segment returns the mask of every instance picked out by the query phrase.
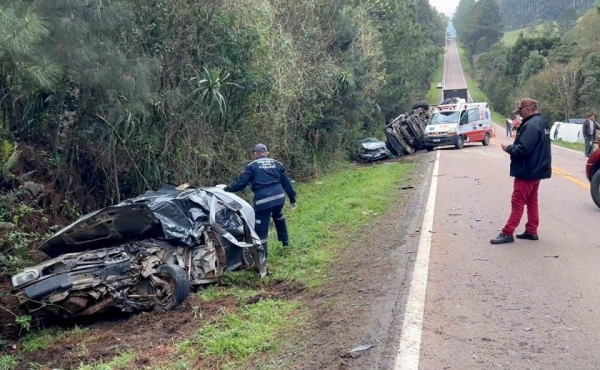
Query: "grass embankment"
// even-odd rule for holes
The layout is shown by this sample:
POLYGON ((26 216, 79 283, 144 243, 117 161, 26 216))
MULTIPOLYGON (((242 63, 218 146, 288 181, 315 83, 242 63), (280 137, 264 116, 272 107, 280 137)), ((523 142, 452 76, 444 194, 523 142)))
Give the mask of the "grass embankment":
MULTIPOLYGON (((466 56, 465 50, 459 45, 459 54, 467 82, 468 89, 471 96, 474 101, 480 101, 489 102, 487 95, 480 89, 476 81, 472 77, 472 68, 466 56)), ((553 140, 552 144, 580 151, 584 151, 584 144, 567 142, 560 140, 553 140)), ((503 123, 505 119, 504 115, 492 110, 492 121, 503 128, 503 123)), ((502 134, 503 131, 498 133, 502 134)))
MULTIPOLYGON (((468 90, 474 102, 489 102, 487 95, 480 89, 475 79, 472 77, 473 75, 472 67, 466 55, 464 48, 459 45, 458 48, 462 66, 466 81, 467 81, 468 90)), ((499 124, 503 122, 505 118, 502 114, 492 110, 492 121, 499 124)))
POLYGON ((425 100, 431 104, 439 104, 440 95, 442 90, 437 88, 437 83, 442 81, 443 77, 444 59, 444 54, 440 54, 438 58, 438 67, 435 73, 433 80, 430 85, 430 88, 426 96, 425 100))
MULTIPOLYGON (((247 368, 249 364, 259 364, 272 359, 277 354, 284 336, 302 327, 307 312, 301 298, 274 298, 267 294, 270 285, 282 281, 302 286, 310 290, 316 290, 326 281, 330 265, 341 250, 349 246, 363 224, 396 205, 389 202, 389 195, 413 170, 414 164, 388 163, 366 167, 343 165, 335 172, 309 184, 297 184, 298 198, 298 210, 286 212, 292 246, 284 253, 276 241, 275 230, 270 231, 269 277, 261 280, 252 272, 236 272, 225 275, 226 286, 211 286, 199 292, 199 307, 193 307, 185 322, 186 327, 193 326, 192 335, 173 339, 172 347, 166 352, 147 347, 146 352, 155 352, 152 363, 145 363, 143 369, 179 369, 200 368, 229 369, 247 368), (239 303, 220 308, 221 313, 209 319, 202 317, 202 304, 208 303, 228 297, 239 303)), ((101 360, 85 354, 85 348, 95 342, 106 328, 91 327, 82 329, 42 331, 22 338, 11 355, 0 356, 0 370, 12 370, 20 360, 27 364, 27 354, 32 351, 43 351, 69 340, 76 347, 69 354, 81 359, 79 370, 104 369, 108 370, 141 368, 137 362, 144 353, 127 350, 101 360)), ((102 347, 109 348, 116 343, 101 343, 102 347)), ((126 338, 122 338, 122 343, 127 348, 126 338)))
POLYGON ((583 153, 585 149, 585 144, 577 142, 576 143, 568 142, 561 140, 553 140, 552 143, 563 147, 579 151, 583 153))
MULTIPOLYGON (((510 46, 514 45, 519 37, 520 33, 523 33, 523 36, 531 38, 534 37, 544 37, 545 25, 539 24, 533 29, 530 27, 509 31, 504 33, 502 40, 506 46, 510 46)), ((556 36, 558 32, 558 27, 555 23, 554 30, 552 36, 556 36)))

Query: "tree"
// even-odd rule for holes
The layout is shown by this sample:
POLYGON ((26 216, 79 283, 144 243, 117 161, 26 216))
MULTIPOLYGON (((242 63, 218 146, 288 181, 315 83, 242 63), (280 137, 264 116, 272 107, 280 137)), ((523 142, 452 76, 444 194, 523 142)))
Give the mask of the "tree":
POLYGON ((572 117, 576 110, 576 106, 578 98, 578 91, 581 87, 582 79, 581 69, 575 64, 557 65, 549 67, 531 78, 524 86, 522 94, 536 98, 539 102, 545 114, 549 116, 550 120, 566 120, 572 117))
POLYGON ((582 66, 583 82, 580 90, 581 102, 582 104, 581 109, 587 111, 600 111, 600 52, 595 52, 590 54, 586 57, 582 66))
POLYGON ((476 2, 475 0, 460 0, 459 4, 458 4, 452 19, 452 22, 457 32, 458 38, 461 38, 465 30, 469 15, 476 2))
POLYGON ((503 37, 503 30, 502 17, 498 6, 495 0, 479 0, 470 10, 467 14, 467 18, 463 26, 463 30, 461 38, 467 50, 468 57, 472 60, 474 56, 486 51, 503 37))
POLYGON ((523 28, 538 20, 551 21, 556 21, 565 9, 570 8, 575 11, 576 17, 581 15, 590 9, 594 8, 596 0, 576 0, 578 1, 569 0, 498 0, 507 30, 510 30, 523 28))
POLYGON ((571 29, 575 25, 577 18, 577 13, 575 9, 571 7, 567 7, 563 12, 561 12, 557 19, 560 34, 563 35, 571 29))
POLYGON ((528 80, 532 76, 536 74, 545 68, 546 63, 546 59, 542 56, 537 51, 533 51, 522 66, 521 71, 518 78, 518 82, 522 83, 528 80))

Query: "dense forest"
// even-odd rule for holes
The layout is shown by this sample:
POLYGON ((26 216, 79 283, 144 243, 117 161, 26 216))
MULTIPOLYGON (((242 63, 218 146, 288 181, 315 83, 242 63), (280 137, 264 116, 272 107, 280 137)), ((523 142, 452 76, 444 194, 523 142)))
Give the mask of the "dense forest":
POLYGON ((250 158, 249 148, 256 142, 265 142, 274 156, 284 162, 295 179, 304 179, 320 173, 338 159, 346 159, 357 138, 381 133, 385 122, 425 95, 443 50, 446 21, 426 0, 226 0, 204 1, 180 0, 4 0, 0 6, 0 273, 23 264, 29 257, 29 248, 41 235, 83 213, 157 187, 163 182, 205 185, 231 181, 250 158))
POLYGON ((507 30, 518 29, 526 27, 535 21, 543 21, 548 20, 557 21, 565 17, 577 17, 582 15, 595 5, 596 0, 498 0, 498 4, 504 20, 504 24, 507 30))
MULTIPOLYGON (((495 0, 500 12, 503 27, 505 31, 524 28, 534 25, 541 25, 547 23, 557 24, 565 30, 572 27, 578 18, 594 6, 597 0, 495 0)), ((461 0, 453 17, 453 21, 454 25, 463 23, 469 19, 466 16, 469 11, 475 4, 476 0, 461 0)), ((492 19, 486 18, 482 20, 486 23, 492 19)), ((492 17, 497 13, 489 13, 487 16, 492 17)))
MULTIPOLYGON (((557 28, 551 35, 538 37, 526 37, 521 34, 514 45, 507 45, 501 41, 502 34, 497 31, 503 28, 500 7, 491 4, 496 0, 480 0, 474 4, 469 0, 461 0, 462 5, 457 11, 459 16, 457 28, 459 40, 473 63, 476 79, 495 110, 507 115, 516 105, 520 97, 530 96, 539 100, 542 111, 551 121, 564 121, 570 118, 585 117, 587 113, 600 110, 600 7, 593 7, 568 29, 557 28), (477 28, 477 23, 470 20, 481 20, 484 13, 492 21, 483 28, 477 28), (485 12, 480 11, 485 2, 487 3, 485 12)), ((574 5, 585 3, 572 1, 568 4, 574 5)))

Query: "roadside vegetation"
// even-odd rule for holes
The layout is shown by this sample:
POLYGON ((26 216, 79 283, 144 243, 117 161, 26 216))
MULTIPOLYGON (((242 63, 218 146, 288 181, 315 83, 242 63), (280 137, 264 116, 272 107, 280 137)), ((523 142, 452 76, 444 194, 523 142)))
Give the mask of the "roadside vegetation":
MULTIPOLYGON (((164 183, 206 186, 232 181, 249 158, 249 148, 258 141, 266 143, 274 157, 281 160, 296 181, 310 181, 339 169, 339 163, 348 160, 358 138, 381 135, 386 122, 426 96, 443 52, 447 19, 424 0, 309 1, 227 0, 200 2, 155 0, 149 1, 51 0, 42 2, 9 0, 0 4, 0 322, 3 339, 12 339, 34 330, 38 322, 16 312, 8 277, 20 269, 47 257, 36 251, 39 242, 83 214, 158 187, 164 183)), ((319 266, 331 253, 325 248, 307 256, 302 255, 273 262, 274 273, 282 279, 296 279, 310 286, 318 283, 312 275, 301 276, 307 266, 319 266)), ((295 237, 301 248, 332 232, 312 220, 295 237)), ((322 201, 310 206, 321 209, 322 201)), ((339 219, 340 225, 353 220, 339 219)), ((301 190, 299 200, 307 199, 301 190)))
POLYGON ((538 21, 525 28, 518 29, 505 32, 502 38, 503 43, 508 47, 512 46, 516 43, 519 38, 521 34, 527 38, 546 37, 554 37, 559 36, 559 28, 556 22, 540 22, 538 21))
MULTIPOLYGON (((471 77, 488 98, 494 110, 506 116, 517 104, 519 97, 531 96, 540 101, 542 110, 550 122, 560 121, 565 123, 570 118, 585 118, 588 112, 600 109, 600 95, 597 85, 600 61, 600 32, 596 26, 600 20, 600 10, 591 2, 580 2, 576 5, 560 0, 537 4, 539 16, 535 17, 525 31, 509 34, 499 33, 507 25, 511 25, 517 20, 508 16, 508 2, 518 10, 521 5, 505 0, 495 5, 482 1, 475 5, 463 6, 456 26, 459 39, 472 66, 471 77), (477 28, 478 20, 485 16, 492 21, 488 31, 484 32, 477 28), (517 33, 517 38, 512 42, 502 42, 517 33), (562 5, 562 11, 556 11, 562 5)), ((463 0, 463 4, 470 2, 463 0)))
MULTIPOLYGON (((194 303, 164 315, 180 315, 187 335, 170 334, 169 344, 155 349, 137 348, 127 341, 128 329, 118 332, 119 323, 112 327, 76 327, 65 330, 54 328, 28 334, 15 344, 16 350, 6 349, 6 353, 0 360, 1 369, 27 368, 44 356, 56 359, 54 365, 77 363, 77 369, 182 369, 197 368, 230 369, 246 368, 267 362, 279 353, 283 339, 299 331, 306 319, 305 297, 297 293, 312 294, 328 279, 329 267, 344 248, 355 247, 352 243, 366 221, 371 222, 397 204, 389 202, 390 197, 415 169, 413 163, 389 162, 371 166, 341 165, 331 174, 298 186, 300 196, 297 211, 286 211, 292 244, 289 250, 282 250, 277 243, 275 233, 270 233, 270 275, 262 280, 252 272, 237 272, 226 275, 222 283, 208 287, 189 299, 194 303), (285 294, 273 287, 284 287, 285 294), (215 311, 209 314, 211 305, 215 311)), ((140 327, 139 331, 153 330, 140 327)))
POLYGON ((563 147, 579 151, 579 152, 583 153, 585 149, 585 145, 583 143, 575 142, 575 143, 563 141, 564 140, 554 140, 552 143, 563 147))
POLYGON ((439 58, 438 62, 438 66, 432 81, 430 85, 430 88, 426 96, 425 100, 431 104, 438 104, 439 100, 442 89, 438 89, 437 86, 438 83, 442 82, 443 77, 444 61, 444 56, 443 54, 438 57, 439 58))

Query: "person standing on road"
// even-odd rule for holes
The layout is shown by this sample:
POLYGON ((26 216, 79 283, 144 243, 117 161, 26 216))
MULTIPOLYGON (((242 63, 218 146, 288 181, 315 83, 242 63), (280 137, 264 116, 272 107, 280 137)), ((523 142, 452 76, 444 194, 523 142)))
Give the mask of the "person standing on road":
POLYGON ((512 128, 515 133, 518 133, 518 131, 522 123, 522 118, 521 116, 517 114, 518 115, 513 114, 513 121, 512 128))
POLYGON ((512 113, 510 116, 506 118, 506 123, 505 121, 506 127, 506 135, 507 137, 511 137, 512 135, 512 127, 514 116, 512 113))
POLYGON ((514 178, 510 217, 498 237, 491 240, 491 244, 502 244, 514 242, 514 232, 519 225, 524 212, 525 205, 527 207, 527 223, 525 227, 525 232, 516 236, 518 239, 538 240, 537 230, 539 223, 538 192, 540 180, 550 178, 552 173, 551 162, 551 150, 550 133, 547 122, 540 114, 538 110, 538 102, 530 98, 520 100, 517 109, 512 113, 521 115, 522 121, 513 144, 509 145, 501 144, 502 149, 510 155, 510 176, 514 178))
POLYGON ((591 112, 593 113, 588 114, 588 119, 584 123, 583 128, 583 132, 585 143, 585 151, 584 153, 586 157, 590 157, 593 143, 596 139, 596 131, 598 128, 598 124, 595 120, 595 113, 591 112))
POLYGON ((285 248, 289 245, 289 239, 287 227, 283 212, 286 192, 290 200, 290 206, 292 210, 296 209, 296 193, 282 163, 274 159, 268 157, 267 147, 263 144, 256 144, 253 150, 255 160, 249 163, 235 182, 227 186, 220 186, 224 191, 236 193, 242 190, 251 183, 251 189, 254 194, 254 207, 256 219, 255 231, 260 239, 265 251, 265 259, 268 255, 268 235, 270 220, 272 216, 276 229, 278 239, 285 248))

